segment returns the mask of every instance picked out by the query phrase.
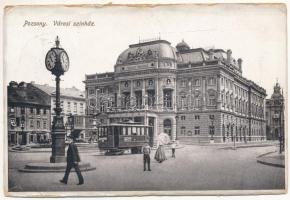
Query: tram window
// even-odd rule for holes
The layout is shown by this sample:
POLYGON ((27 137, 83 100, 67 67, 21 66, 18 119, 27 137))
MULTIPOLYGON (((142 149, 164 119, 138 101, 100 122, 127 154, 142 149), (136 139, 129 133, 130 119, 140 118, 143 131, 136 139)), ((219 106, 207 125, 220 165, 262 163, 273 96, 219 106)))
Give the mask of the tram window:
POLYGON ((132 127, 132 135, 136 135, 136 127, 132 127))
POLYGON ((107 126, 106 131, 108 135, 112 135, 112 128, 114 127, 108 127, 107 126))
POLYGON ((127 131, 128 135, 131 135, 132 131, 131 127, 127 127, 127 128, 128 133, 127 131))
POLYGON ((142 127, 140 127, 140 135, 144 135, 144 128, 142 127))

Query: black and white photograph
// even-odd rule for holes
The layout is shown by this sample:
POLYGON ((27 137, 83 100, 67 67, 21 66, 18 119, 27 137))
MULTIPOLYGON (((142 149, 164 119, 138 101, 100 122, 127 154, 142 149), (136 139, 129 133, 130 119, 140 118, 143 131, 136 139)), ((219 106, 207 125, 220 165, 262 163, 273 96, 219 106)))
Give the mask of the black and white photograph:
POLYGON ((3 34, 4 64, 3 72, 4 149, 4 183, 5 195, 14 197, 59 196, 117 196, 178 195, 242 195, 285 194, 287 190, 287 107, 287 8, 285 4, 258 4, 210 4, 139 4, 27 5, 7 5, 4 9, 3 34))

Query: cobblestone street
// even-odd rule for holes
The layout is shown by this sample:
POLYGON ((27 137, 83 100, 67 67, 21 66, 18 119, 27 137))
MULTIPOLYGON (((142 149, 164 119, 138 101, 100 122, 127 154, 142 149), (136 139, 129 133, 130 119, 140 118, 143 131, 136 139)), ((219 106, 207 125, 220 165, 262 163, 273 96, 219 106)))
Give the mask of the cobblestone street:
POLYGON ((63 173, 26 173, 18 172, 19 168, 30 162, 44 162, 49 160, 50 152, 44 152, 25 153, 13 152, 9 152, 9 181, 10 191, 104 191, 115 190, 119 191, 128 190, 211 190, 232 190, 283 189, 284 185, 285 169, 259 164, 256 160, 257 156, 278 149, 274 146, 242 148, 236 150, 228 149, 223 149, 217 146, 201 146, 189 145, 177 150, 176 155, 176 159, 170 157, 170 149, 166 150, 168 160, 160 164, 153 159, 155 151, 151 152, 151 172, 147 171, 143 172, 143 158, 141 154, 114 156, 102 156, 98 150, 94 151, 81 152, 81 159, 86 162, 89 162, 97 168, 93 171, 83 172, 85 184, 80 186, 76 185, 78 182, 75 172, 71 173, 68 185, 61 184, 59 180, 63 177, 63 173))

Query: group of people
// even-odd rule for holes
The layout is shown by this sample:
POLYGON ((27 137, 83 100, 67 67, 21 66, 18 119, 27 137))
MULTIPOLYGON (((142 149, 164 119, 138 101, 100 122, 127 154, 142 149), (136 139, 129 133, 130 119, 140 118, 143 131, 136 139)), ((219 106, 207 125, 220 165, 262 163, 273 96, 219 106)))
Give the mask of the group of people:
MULTIPOLYGON (((143 157, 144 171, 146 171, 146 164, 149 172, 150 170, 151 172, 150 163, 150 158, 151 148, 147 142, 143 147, 142 149, 143 155, 143 157)), ((161 163, 166 160, 167 160, 167 157, 166 157, 164 144, 158 142, 157 147, 158 145, 158 147, 155 154, 154 158, 157 162, 161 163)), ((176 145, 177 145, 176 141, 173 141, 171 145, 172 157, 175 158, 175 153, 176 145)))
MULTIPOLYGON (((79 154, 78 149, 75 143, 76 139, 75 137, 69 135, 68 139, 70 143, 69 144, 67 152, 67 164, 65 173, 64 177, 59 181, 62 183, 67 184, 69 175, 72 168, 74 168, 77 174, 79 181, 78 185, 80 185, 84 184, 84 179, 79 168, 80 157, 79 154)), ((160 163, 161 163, 167 159, 165 152, 165 148, 164 145, 168 143, 168 138, 167 141, 162 140, 158 140, 157 147, 158 145, 154 158, 160 163)), ((150 163, 150 158, 151 148, 147 142, 142 148, 144 165, 144 171, 146 171, 146 164, 149 172, 150 170, 151 172, 150 163)), ((176 145, 177 145, 176 141, 173 141, 171 145, 172 155, 173 158, 175 158, 175 153, 176 145)))

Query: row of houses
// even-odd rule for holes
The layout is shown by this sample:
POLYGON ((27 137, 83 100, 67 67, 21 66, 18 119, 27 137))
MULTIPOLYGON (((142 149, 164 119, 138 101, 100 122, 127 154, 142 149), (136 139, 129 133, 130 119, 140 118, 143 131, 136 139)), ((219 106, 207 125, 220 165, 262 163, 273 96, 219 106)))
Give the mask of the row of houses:
MULTIPOLYGON (((46 84, 42 85, 34 82, 27 83, 23 82, 18 83, 12 80, 7 87, 8 99, 8 144, 11 145, 23 144, 42 143, 49 143, 51 138, 51 127, 53 118, 55 114, 54 110, 55 106, 55 88, 46 84)), ((85 115, 85 99, 84 92, 74 87, 70 88, 61 89, 61 103, 62 111, 61 115, 63 116, 64 122, 67 129, 68 123, 68 116, 73 115, 85 115)), ((80 138, 85 138, 85 133, 84 131, 80 133, 80 138)))

